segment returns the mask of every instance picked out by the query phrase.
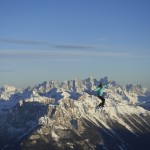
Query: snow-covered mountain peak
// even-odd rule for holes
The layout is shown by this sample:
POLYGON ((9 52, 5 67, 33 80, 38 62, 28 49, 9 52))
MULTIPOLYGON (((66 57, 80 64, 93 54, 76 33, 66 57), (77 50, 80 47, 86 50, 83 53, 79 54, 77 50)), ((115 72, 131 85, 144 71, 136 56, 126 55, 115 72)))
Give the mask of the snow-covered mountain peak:
POLYGON ((28 88, 21 91, 6 92, 6 91, 1 92, 0 111, 0 131, 1 129, 0 139, 5 139, 0 144, 0 149, 17 149, 16 146, 20 144, 23 149, 46 149, 48 148, 61 150, 70 149, 90 149, 94 150, 101 149, 106 149, 110 150, 123 149, 141 149, 140 144, 148 145, 147 138, 149 139, 150 129, 150 119, 149 121, 150 113, 150 107, 148 104, 150 101, 150 96, 146 93, 150 92, 139 86, 128 85, 126 89, 113 80, 106 90, 104 95, 106 100, 105 103, 105 107, 101 109, 96 109, 96 107, 101 101, 93 90, 101 82, 106 83, 109 81, 107 76, 99 80, 90 78, 83 80, 75 79, 77 80, 64 81, 60 83, 54 81, 44 82, 33 88, 28 88), (8 101, 4 101, 1 96, 6 96, 8 101), (139 141, 135 143, 134 141, 139 141))
POLYGON ((106 84, 105 83, 109 82, 109 78, 107 76, 105 77, 104 77, 100 79, 100 83, 106 84))
POLYGON ((126 88, 127 92, 132 93, 134 93, 138 95, 145 95, 143 94, 148 93, 148 89, 146 88, 141 87, 143 86, 136 84, 138 85, 129 84, 125 86, 127 87, 126 88))
POLYGON ((15 92, 17 90, 14 86, 4 85, 1 89, 0 87, 0 91, 3 92, 15 92))

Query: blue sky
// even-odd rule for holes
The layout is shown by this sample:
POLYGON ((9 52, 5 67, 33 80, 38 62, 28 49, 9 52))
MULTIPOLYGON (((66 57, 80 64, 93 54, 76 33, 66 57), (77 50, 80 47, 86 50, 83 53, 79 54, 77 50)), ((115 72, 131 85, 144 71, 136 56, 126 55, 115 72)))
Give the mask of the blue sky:
POLYGON ((146 87, 150 88, 150 71, 149 67, 150 61, 150 1, 148 0, 76 0, 24 0, 1 0, 0 3, 0 86, 6 84, 21 87, 33 86, 42 82, 53 80, 59 81, 75 79, 77 78, 84 79, 90 76, 99 79, 104 76, 108 76, 110 80, 114 80, 124 85, 130 83, 137 84, 141 84, 146 87))

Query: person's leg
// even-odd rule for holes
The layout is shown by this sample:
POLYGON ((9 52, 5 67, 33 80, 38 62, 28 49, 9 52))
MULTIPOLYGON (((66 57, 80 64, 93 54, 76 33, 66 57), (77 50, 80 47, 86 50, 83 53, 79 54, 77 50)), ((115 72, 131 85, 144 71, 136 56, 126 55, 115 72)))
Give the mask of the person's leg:
POLYGON ((105 98, 101 96, 99 96, 97 97, 103 101, 97 106, 101 107, 100 106, 104 107, 105 102, 105 98))
POLYGON ((103 97, 101 97, 102 102, 101 106, 102 105, 103 108, 105 103, 105 98, 103 97))

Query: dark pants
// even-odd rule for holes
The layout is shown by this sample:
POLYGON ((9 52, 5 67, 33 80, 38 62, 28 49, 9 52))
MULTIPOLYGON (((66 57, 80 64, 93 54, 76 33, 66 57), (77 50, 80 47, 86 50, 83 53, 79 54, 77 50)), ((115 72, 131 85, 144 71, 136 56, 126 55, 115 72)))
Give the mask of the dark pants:
POLYGON ((102 102, 97 106, 101 107, 99 106, 104 106, 105 102, 105 98, 102 96, 98 96, 99 100, 100 98, 102 102))

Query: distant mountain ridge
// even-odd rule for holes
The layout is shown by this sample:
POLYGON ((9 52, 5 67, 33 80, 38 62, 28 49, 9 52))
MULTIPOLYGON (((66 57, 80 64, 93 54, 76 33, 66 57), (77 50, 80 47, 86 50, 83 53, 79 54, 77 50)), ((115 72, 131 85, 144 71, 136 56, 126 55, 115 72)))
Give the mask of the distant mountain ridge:
POLYGON ((144 149, 148 150, 150 146, 149 142, 150 136, 150 92, 147 88, 143 88, 140 84, 136 86, 131 84, 124 87, 113 81, 108 88, 105 95, 106 99, 106 106, 102 109, 95 109, 95 106, 101 102, 97 97, 95 92, 93 91, 100 82, 107 83, 109 80, 107 76, 99 80, 90 77, 82 81, 78 79, 60 83, 55 81, 44 82, 35 87, 22 90, 8 85, 1 88, 0 89, 0 149, 21 149, 25 150, 32 149, 42 149, 46 150, 51 149, 58 149, 62 150, 71 149, 108 149, 112 150, 121 149, 142 149, 144 144, 144 149))

